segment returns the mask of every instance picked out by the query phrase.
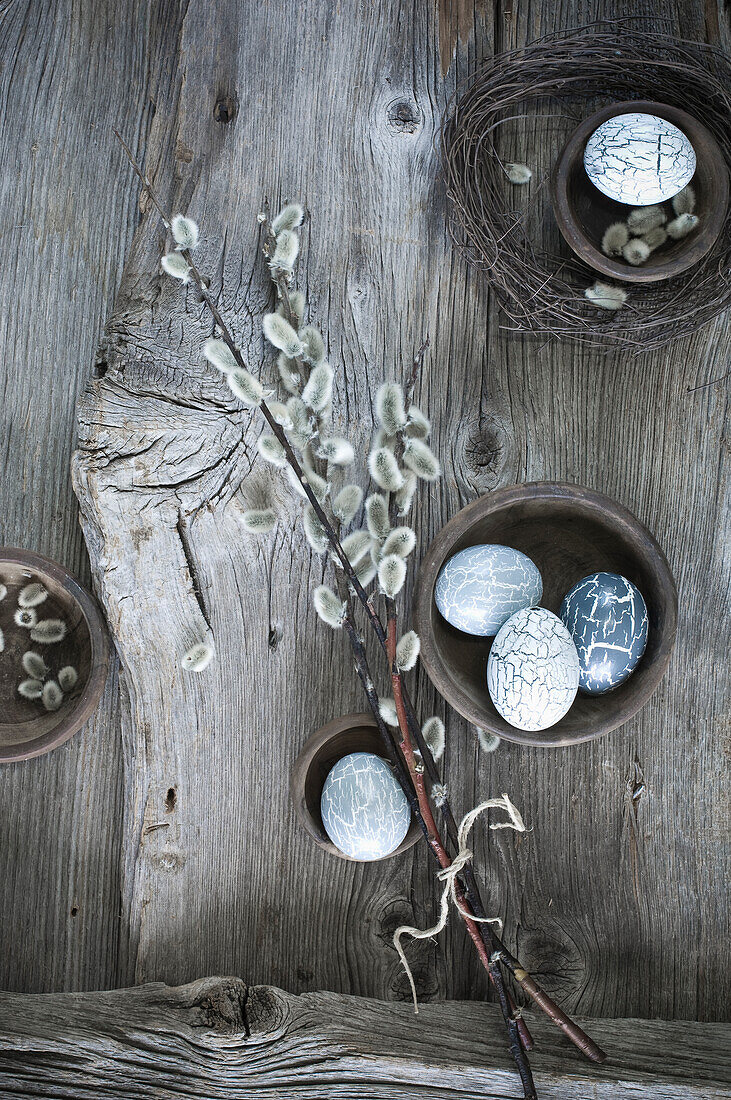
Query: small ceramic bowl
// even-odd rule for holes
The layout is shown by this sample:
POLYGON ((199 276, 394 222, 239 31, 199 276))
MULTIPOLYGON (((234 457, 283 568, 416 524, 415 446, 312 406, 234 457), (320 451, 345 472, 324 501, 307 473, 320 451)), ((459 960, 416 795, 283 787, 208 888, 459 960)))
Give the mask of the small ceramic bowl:
MULTIPOLYGON (((333 766, 343 757, 354 752, 370 752, 384 759, 386 755, 375 720, 368 712, 342 716, 332 721, 311 735, 293 766, 290 776, 290 793, 296 815, 300 823, 317 845, 330 854, 352 862, 358 862, 338 849, 329 838, 323 826, 320 810, 321 795, 326 778, 333 766)), ((413 846, 421 834, 421 829, 417 821, 413 819, 404 840, 387 858, 400 854, 413 846)))
POLYGON ((109 661, 109 643, 107 629, 99 606, 89 592, 60 565, 34 552, 13 548, 0 548, 0 583, 8 589, 0 604, 0 628, 3 632, 4 648, 0 656, 0 763, 24 760, 49 752, 70 738, 91 716, 104 689, 109 661), (49 678, 54 678, 59 669, 70 664, 78 675, 75 687, 66 693, 58 710, 47 711, 40 700, 27 700, 18 694, 18 684, 29 677, 22 667, 22 655, 29 650, 39 653, 50 670, 49 678), (65 622, 68 632, 61 642, 49 645, 32 641, 29 630, 15 625, 14 616, 18 606, 18 594, 23 587, 37 580, 46 588, 49 597, 35 609, 38 620, 58 618, 65 622))
POLYGON ((677 591, 668 563, 654 537, 626 508, 602 494, 575 485, 543 482, 515 486, 483 496, 459 512, 439 533, 428 549, 418 576, 415 597, 415 627, 421 638, 421 658, 428 675, 441 695, 470 722, 506 740, 537 746, 564 746, 594 739, 628 721, 651 697, 666 670, 675 641, 677 622, 677 591), (578 694, 569 712, 555 725, 541 732, 524 731, 511 726, 499 715, 489 696, 486 680, 487 660, 493 638, 474 638, 453 628, 441 617, 434 600, 434 587, 442 565, 461 549, 481 543, 498 543, 521 551, 530 557, 541 572, 544 587, 541 605, 558 614, 562 598, 578 580, 597 570, 620 573, 637 585, 647 604, 649 620, 647 650, 634 673, 614 691, 598 696, 578 694))
MULTIPOLYGON (((649 101, 626 101, 604 108, 583 121, 572 134, 557 160, 551 179, 551 195, 555 216, 561 233, 572 250, 594 270, 624 282, 647 283, 668 279, 681 273, 699 262, 715 244, 723 228, 729 200, 729 178, 724 156, 713 135, 696 119, 679 108, 649 101), (696 194, 696 210, 700 223, 690 234, 678 241, 669 240, 653 252, 644 264, 634 267, 620 258, 606 256, 601 249, 602 236, 611 223, 626 220, 632 207, 615 201, 601 193, 589 180, 583 165, 584 151, 589 138, 599 125, 618 114, 632 111, 650 114, 669 120, 687 135, 696 153, 697 165, 692 184, 696 194)), ((669 202, 662 205, 670 212, 669 202)))

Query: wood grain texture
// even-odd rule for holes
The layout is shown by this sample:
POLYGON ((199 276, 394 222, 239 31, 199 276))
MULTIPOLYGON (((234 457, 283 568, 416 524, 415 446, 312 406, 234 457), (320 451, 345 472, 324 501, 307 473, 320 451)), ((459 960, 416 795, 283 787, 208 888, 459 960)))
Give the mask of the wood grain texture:
MULTIPOLYGON (((310 993, 297 997, 272 987, 248 986, 238 978, 208 978, 177 988, 156 984, 108 993, 25 996, 0 993, 0 1096, 5 1100, 15 1097, 134 1100, 207 1096, 212 1100, 245 1099, 271 1093, 281 1099, 320 1100, 323 1096, 364 1100, 410 1100, 423 1097, 464 1100, 517 1097, 497 1007, 465 1003, 424 1006, 417 1018, 410 1007, 329 993, 310 993)), ((603 1066, 583 1062, 572 1048, 557 1049, 547 1021, 531 1019, 531 1028, 540 1046, 533 1059, 536 1084, 544 1100, 721 1100, 731 1096, 730 1028, 726 1025, 635 1020, 583 1021, 613 1055, 603 1066)))
MULTIPOLYGON (((303 198, 309 212, 302 265, 312 316, 328 335, 328 358, 338 367, 337 400, 362 452, 368 439, 373 387, 402 368, 426 331, 433 347, 416 396, 436 417, 436 444, 447 468, 444 482, 423 492, 419 516, 422 549, 447 518, 479 493, 517 481, 556 477, 603 490, 625 504, 656 533, 681 584, 681 627, 675 659, 659 692, 638 718, 601 742, 556 753, 507 747, 481 760, 472 733, 451 716, 445 770, 458 809, 505 789, 516 799, 533 830, 519 842, 510 834, 478 845, 492 910, 505 918, 508 938, 553 993, 579 1012, 713 1018, 725 1014, 728 944, 722 933, 722 703, 716 669, 727 667, 720 620, 725 605, 724 538, 718 524, 727 507, 724 384, 687 394, 687 387, 723 375, 729 343, 725 318, 670 354, 626 361, 533 344, 506 336, 489 294, 448 247, 433 137, 455 77, 439 77, 436 16, 407 20, 396 6, 286 7, 190 3, 182 19, 174 84, 158 101, 146 161, 167 206, 185 209, 203 225, 202 262, 251 364, 270 362, 258 333, 269 290, 256 247, 256 216, 263 199, 303 198)), ((199 303, 157 274, 165 237, 151 215, 136 235, 107 335, 104 374, 89 385, 80 409, 80 448, 74 471, 95 575, 117 640, 126 682, 121 973, 127 981, 182 980, 223 968, 301 991, 317 987, 393 998, 407 993, 389 938, 397 923, 430 921, 435 909, 434 881, 422 850, 376 866, 351 867, 327 858, 296 827, 287 798, 287 772, 311 729, 361 704, 343 641, 316 623, 308 592, 322 570, 304 549, 293 516, 267 541, 247 537, 236 516, 268 474, 254 456, 259 426, 203 364, 199 348, 211 325, 199 303), (219 659, 197 679, 178 673, 181 652, 211 629, 219 659)), ((484 998, 487 988, 457 925, 439 943, 411 947, 420 997, 484 998)), ((546 175, 557 138, 556 128, 536 120, 514 134, 521 155, 546 175)), ((583 8, 523 6, 512 24, 521 37, 576 22, 583 8)), ((414 692, 423 714, 444 710, 422 676, 414 692)))
MULTIPOLYGON (((137 219, 137 197, 122 169, 123 156, 110 139, 111 126, 122 125, 133 134, 145 132, 161 60, 151 57, 151 14, 145 1, 82 3, 65 0, 4 0, 0 5, 0 232, 4 250, 0 271, 0 450, 3 477, 0 487, 0 544, 36 550, 56 559, 87 583, 90 575, 68 466, 75 439, 75 403, 81 383, 88 378, 137 219)), ((0 910, 3 916, 0 986, 22 990, 97 987, 116 983, 119 930, 119 830, 122 772, 116 663, 97 714, 71 741, 44 758, 0 767, 0 910)))
MULTIPOLYGON (((121 7, 86 0, 79 6, 9 3, 0 7, 4 164, 0 204, 13 262, 0 267, 3 301, 28 303, 3 312, 4 434, 3 542, 24 542, 82 569, 81 550, 66 477, 76 388, 90 373, 95 341, 128 254, 106 341, 80 409, 76 477, 93 569, 122 656, 122 746, 115 727, 113 681, 95 723, 50 757, 0 772, 2 940, 0 984, 16 989, 85 988, 227 971, 301 992, 318 988, 390 998, 408 995, 389 937, 396 925, 433 919, 436 886, 422 849, 379 866, 356 867, 326 857, 297 827, 286 795, 289 769, 312 729, 363 704, 343 642, 315 623, 307 591, 320 577, 292 522, 260 544, 244 535, 236 515, 266 475, 253 455, 257 429, 201 364, 198 347, 211 328, 199 305, 156 274, 164 236, 148 214, 128 250, 139 191, 107 132, 116 123, 145 160, 166 202, 197 216, 204 228, 203 258, 249 360, 264 361, 259 326, 269 293, 256 248, 255 218, 263 199, 303 198, 309 211, 302 266, 313 318, 327 332, 340 406, 362 449, 368 437, 373 387, 402 369, 426 331, 433 347, 416 396, 435 418, 446 479, 423 495, 420 549, 462 505, 494 487, 529 479, 565 479, 608 492, 645 521, 667 552, 682 593, 679 640, 671 671, 651 703, 630 725, 594 744, 553 753, 508 746, 481 758, 472 732, 452 715, 444 768, 458 809, 508 789, 533 830, 517 844, 512 835, 477 843, 491 909, 505 917, 507 939, 567 1007, 588 1014, 716 1019, 726 1015, 729 963, 722 884, 725 880, 723 768, 728 542, 727 385, 685 392, 726 374, 729 345, 727 318, 661 356, 604 360, 568 347, 541 347, 506 335, 490 294, 449 248, 433 138, 448 99, 480 56, 601 15, 656 14, 700 39, 710 24, 703 3, 612 3, 448 4, 419 11, 352 0, 340 4, 128 3, 121 7), (181 678, 177 657, 210 623, 220 657, 203 678, 181 678)), ((411 947, 420 997, 483 998, 487 987, 457 924, 438 943, 411 947)), ((561 130, 537 118, 514 134, 515 153, 546 179, 561 130)), ((422 674, 413 692, 424 715, 445 710, 422 674)))

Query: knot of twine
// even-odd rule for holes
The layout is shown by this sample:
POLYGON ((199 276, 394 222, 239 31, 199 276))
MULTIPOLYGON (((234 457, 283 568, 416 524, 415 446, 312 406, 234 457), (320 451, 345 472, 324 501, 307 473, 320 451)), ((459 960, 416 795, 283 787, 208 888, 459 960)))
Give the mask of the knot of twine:
POLYGON ((393 937, 393 942, 410 985, 415 1013, 419 1011, 414 977, 401 944, 401 936, 407 935, 416 940, 427 939, 438 935, 447 925, 450 899, 462 916, 476 923, 494 923, 501 927, 503 922, 499 917, 479 917, 461 907, 457 897, 456 878, 473 856, 467 842, 471 830, 477 819, 491 808, 498 808, 507 811, 510 821, 491 824, 489 829, 494 830, 509 828, 522 833, 526 827, 518 810, 506 793, 499 797, 482 802, 467 813, 460 823, 457 840, 458 851, 450 865, 438 872, 437 877, 445 885, 440 900, 440 918, 433 927, 423 930, 404 925, 397 928, 393 937))

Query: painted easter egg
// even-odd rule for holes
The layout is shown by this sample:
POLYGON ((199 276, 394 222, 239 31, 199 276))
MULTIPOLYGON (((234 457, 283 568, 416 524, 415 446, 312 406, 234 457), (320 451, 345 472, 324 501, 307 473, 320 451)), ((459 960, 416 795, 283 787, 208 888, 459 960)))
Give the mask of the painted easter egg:
POLYGON ((524 554, 507 546, 492 544, 483 544, 469 547, 460 551, 447 561, 439 573, 435 588, 435 600, 438 610, 450 625, 466 633, 476 636, 494 636, 510 616, 520 609, 534 605, 541 599, 543 586, 541 576, 535 564, 524 554))
POLYGON ((489 694, 497 710, 510 725, 528 731, 539 731, 553 726, 567 713, 575 698, 579 683, 579 661, 577 651, 570 634, 560 619, 545 608, 534 607, 520 610, 507 621, 496 636, 488 658, 487 679, 489 694))
POLYGON ((584 167, 591 182, 604 194, 618 202, 635 206, 651 205, 670 199, 690 182, 696 170, 696 154, 687 136, 676 126, 664 119, 646 113, 630 112, 614 116, 598 127, 590 137, 584 152, 584 167))
POLYGON ((327 776, 321 796, 321 818, 328 836, 341 851, 355 860, 366 861, 378 860, 394 852, 404 839, 410 826, 411 816, 409 805, 401 788, 387 764, 373 753, 357 752, 344 757, 336 763, 327 776))
POLYGON ((561 618, 571 634, 579 655, 580 673, 579 687, 582 692, 594 695, 608 692, 626 680, 637 666, 645 651, 648 634, 648 617, 646 604, 637 587, 622 575, 606 572, 597 572, 584 578, 576 584, 564 598, 560 611, 561 618))

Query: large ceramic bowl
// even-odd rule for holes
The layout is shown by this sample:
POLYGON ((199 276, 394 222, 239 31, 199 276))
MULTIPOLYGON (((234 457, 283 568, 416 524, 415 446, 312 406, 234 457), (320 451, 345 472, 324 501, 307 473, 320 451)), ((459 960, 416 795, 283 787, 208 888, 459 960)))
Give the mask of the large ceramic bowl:
POLYGON ((415 626, 422 640, 421 658, 428 675, 441 695, 462 715, 476 725, 507 740, 538 746, 565 746, 595 738, 627 722, 650 698, 665 673, 675 641, 677 620, 677 590, 667 560, 653 536, 626 508, 600 493, 569 484, 540 482, 511 487, 483 496, 459 512, 437 535, 425 556, 418 577, 415 598, 415 626), (443 564, 459 550, 481 543, 504 544, 526 553, 541 571, 544 588, 541 604, 558 615, 562 598, 577 581, 595 571, 619 572, 635 583, 646 600, 650 620, 646 651, 633 676, 612 692, 599 696, 578 695, 569 712, 554 727, 533 733, 510 726, 496 710, 487 691, 486 666, 492 639, 471 637, 451 627, 441 616, 434 601, 434 586, 443 564))
POLYGON ((0 628, 3 632, 4 648, 0 656, 0 763, 30 759, 54 749, 70 738, 91 716, 103 691, 109 663, 109 645, 107 629, 100 609, 91 594, 62 566, 34 552, 13 548, 0 548, 0 582, 8 591, 0 603, 0 628), (37 651, 44 659, 52 673, 69 664, 77 670, 78 678, 75 687, 66 693, 59 709, 47 712, 41 702, 27 700, 18 694, 18 684, 28 677, 22 666, 22 656, 28 650, 37 651), (62 641, 53 645, 40 645, 31 640, 29 631, 17 627, 14 622, 18 593, 24 586, 36 581, 41 582, 48 592, 47 600, 36 610, 40 619, 61 618, 67 626, 67 634, 62 641))

